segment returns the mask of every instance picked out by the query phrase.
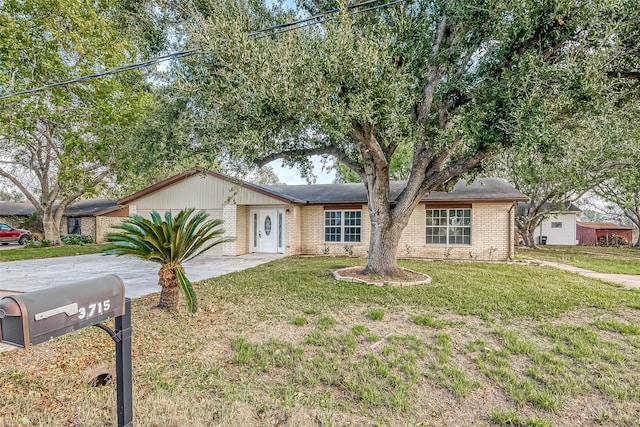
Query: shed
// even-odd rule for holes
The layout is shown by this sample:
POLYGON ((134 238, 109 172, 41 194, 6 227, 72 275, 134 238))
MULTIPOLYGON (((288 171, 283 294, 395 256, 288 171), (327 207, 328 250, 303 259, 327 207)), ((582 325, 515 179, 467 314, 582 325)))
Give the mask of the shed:
POLYGON ((577 237, 580 245, 599 246, 610 246, 629 245, 632 241, 633 228, 618 225, 613 223, 605 222, 577 222, 577 237))

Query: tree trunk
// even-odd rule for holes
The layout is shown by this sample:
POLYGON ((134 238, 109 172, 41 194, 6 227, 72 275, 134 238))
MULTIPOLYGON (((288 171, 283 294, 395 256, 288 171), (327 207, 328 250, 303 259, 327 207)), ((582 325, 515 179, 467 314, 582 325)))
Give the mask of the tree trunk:
POLYGON ((174 311, 178 309, 180 297, 180 289, 178 285, 177 277, 175 272, 176 268, 180 268, 183 272, 185 270, 181 264, 163 264, 160 269, 159 274, 159 281, 158 283, 161 288, 160 301, 159 299, 158 307, 167 311, 174 311))
POLYGON ((44 238, 49 241, 50 241, 52 245, 57 246, 61 244, 60 235, 59 221, 56 221, 51 211, 44 210, 42 219, 43 223, 44 238))
POLYGON ((372 227, 371 229, 368 262, 364 272, 367 274, 378 274, 384 276, 396 276, 401 273, 397 265, 397 250, 404 226, 396 222, 392 222, 390 216, 376 215, 375 210, 370 208, 370 215, 372 227))
POLYGON ((519 223, 517 227, 522 237, 524 244, 527 248, 536 249, 538 248, 535 242, 535 234, 536 224, 526 219, 520 218, 519 223))

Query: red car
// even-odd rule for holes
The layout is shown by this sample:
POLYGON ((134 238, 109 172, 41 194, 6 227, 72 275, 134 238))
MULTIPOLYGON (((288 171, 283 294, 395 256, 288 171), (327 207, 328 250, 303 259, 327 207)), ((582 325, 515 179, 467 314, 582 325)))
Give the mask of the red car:
POLYGON ((16 229, 5 223, 0 223, 0 243, 3 245, 8 245, 9 243, 16 242, 23 246, 26 243, 31 240, 31 232, 27 230, 23 229, 16 229))

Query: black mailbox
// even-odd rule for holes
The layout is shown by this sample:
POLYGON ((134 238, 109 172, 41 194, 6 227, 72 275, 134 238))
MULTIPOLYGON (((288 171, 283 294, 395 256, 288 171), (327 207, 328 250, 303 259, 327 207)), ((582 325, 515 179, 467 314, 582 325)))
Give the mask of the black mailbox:
POLYGON ((87 326, 91 326, 113 317, 122 316, 125 312, 125 289, 122 281, 117 275, 109 275, 63 286, 5 297, 0 300, 0 342, 24 348, 41 343, 87 326))

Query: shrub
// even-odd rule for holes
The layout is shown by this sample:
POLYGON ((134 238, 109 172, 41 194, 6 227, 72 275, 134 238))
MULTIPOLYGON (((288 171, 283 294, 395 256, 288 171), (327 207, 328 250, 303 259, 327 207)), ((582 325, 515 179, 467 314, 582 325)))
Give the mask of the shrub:
POLYGON ((89 244, 94 243, 94 239, 90 236, 84 235, 68 235, 66 236, 62 236, 61 239, 62 243, 66 245, 79 245, 81 246, 85 244, 89 244))

